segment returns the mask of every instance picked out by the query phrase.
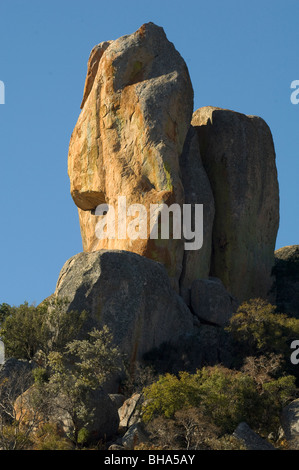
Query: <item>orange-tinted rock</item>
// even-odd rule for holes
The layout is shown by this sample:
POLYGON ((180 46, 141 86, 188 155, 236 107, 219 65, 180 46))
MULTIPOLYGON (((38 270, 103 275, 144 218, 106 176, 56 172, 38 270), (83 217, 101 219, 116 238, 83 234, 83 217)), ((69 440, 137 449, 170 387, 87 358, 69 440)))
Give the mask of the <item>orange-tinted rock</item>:
POLYGON ((118 196, 126 196, 127 207, 136 203, 143 204, 149 213, 150 204, 184 204, 184 192, 180 174, 179 160, 192 116, 193 104, 193 91, 186 64, 174 47, 167 39, 163 29, 149 22, 133 34, 95 46, 90 56, 81 113, 72 135, 69 148, 68 169, 71 182, 71 194, 78 208, 84 252, 89 252, 101 249, 120 249, 134 252, 164 263, 170 276, 178 279, 181 272, 184 247, 183 240, 150 240, 150 221, 148 215, 147 226, 147 238, 133 240, 128 237, 111 239, 98 239, 95 233, 98 217, 91 212, 101 203, 106 203, 116 208, 116 228, 118 224, 118 196))

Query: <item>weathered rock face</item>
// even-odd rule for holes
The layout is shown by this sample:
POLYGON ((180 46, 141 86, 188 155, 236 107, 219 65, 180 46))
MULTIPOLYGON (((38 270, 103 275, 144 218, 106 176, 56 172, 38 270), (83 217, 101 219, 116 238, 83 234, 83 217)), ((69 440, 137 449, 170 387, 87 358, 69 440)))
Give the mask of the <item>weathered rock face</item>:
POLYGON ((213 242, 210 275, 220 278, 230 293, 240 301, 254 297, 266 298, 272 285, 271 271, 274 264, 274 250, 279 221, 279 194, 274 146, 270 130, 265 122, 259 117, 245 115, 235 112, 212 107, 205 107, 197 110, 193 115, 192 124, 198 132, 201 156, 213 191, 215 203, 215 216, 213 228, 213 242))
POLYGON ((160 348, 145 355, 146 364, 154 366, 156 371, 160 374, 170 373, 177 374, 183 370, 193 373, 198 369, 207 366, 213 366, 220 363, 224 366, 229 368, 233 368, 235 360, 235 353, 230 335, 224 329, 217 326, 205 324, 200 324, 199 328, 192 333, 188 332, 182 334, 174 345, 170 343, 162 344, 160 348))
POLYGON ((190 204, 192 207, 192 226, 195 227, 194 209, 196 204, 203 204, 203 244, 201 248, 197 250, 185 250, 183 260, 183 268, 180 279, 180 286, 181 294, 188 304, 188 294, 186 293, 191 287, 192 282, 197 279, 204 279, 209 277, 212 245, 212 233, 215 209, 214 204, 214 199, 210 183, 207 175, 202 163, 199 146, 198 136, 196 131, 193 126, 190 126, 186 139, 180 161, 180 165, 185 196, 185 204, 190 204))
POLYGON ((216 279, 199 279, 192 282, 191 293, 191 304, 193 312, 200 320, 220 326, 224 326, 228 322, 232 315, 238 309, 238 304, 234 298, 227 291, 220 280, 216 279))
POLYGON ((134 366, 135 361, 140 361, 145 353, 167 341, 175 341, 176 336, 193 330, 193 316, 179 295, 172 290, 167 273, 163 265, 131 252, 101 250, 93 253, 80 253, 67 261, 61 271, 57 284, 55 295, 69 299, 69 310, 85 310, 89 313, 88 322, 86 328, 90 329, 94 326, 100 328, 106 324, 112 332, 115 341, 121 352, 126 355, 126 359, 129 366, 134 366))
MULTIPOLYGON (((150 231, 149 204, 184 204, 184 194, 179 167, 179 159, 190 124, 193 108, 193 91, 186 64, 174 47, 167 39, 163 29, 149 22, 133 34, 100 44, 93 49, 89 61, 81 113, 72 135, 69 148, 68 169, 71 182, 71 194, 78 208, 84 251, 91 252, 101 249, 120 249, 134 252, 163 263, 171 277, 178 279, 181 272, 184 247, 182 239, 159 240, 149 239, 150 231), (143 204, 147 211, 147 239, 132 239, 124 233, 114 239, 98 239, 95 233, 96 225, 100 218, 91 212, 100 204, 107 203, 115 209, 116 228, 121 224, 118 215, 118 196, 126 196, 127 207, 132 204, 143 204)), ((154 214, 151 221, 157 220, 158 216, 154 214)), ((134 214, 130 214, 129 221, 133 220, 134 214)), ((137 233, 141 227, 136 227, 137 233)))
POLYGON ((134 393, 131 397, 126 400, 118 410, 119 418, 120 422, 119 423, 119 428, 127 428, 141 421, 141 415, 140 410, 142 399, 141 393, 134 393))
POLYGON ((276 304, 281 312, 291 315, 299 317, 299 245, 295 245, 291 246, 286 246, 275 251, 275 266, 273 270, 275 278, 275 286, 274 293, 276 297, 276 304))
POLYGON ((288 442, 289 449, 299 450, 299 398, 293 401, 283 409, 281 419, 281 423, 283 431, 285 437, 288 442))
POLYGON ((275 447, 256 433, 244 422, 241 422, 236 429, 233 434, 233 436, 240 440, 244 446, 245 450, 275 450, 275 447))
POLYGON ((144 429, 144 426, 140 423, 136 423, 131 426, 122 438, 121 443, 124 449, 128 450, 132 450, 137 446, 142 443, 145 443, 149 441, 149 438, 147 434, 144 429))
MULTIPOLYGON (((48 410, 46 417, 40 412, 37 420, 36 411, 34 408, 35 398, 35 385, 29 388, 17 398, 14 404, 16 419, 22 419, 23 424, 36 421, 37 425, 36 430, 43 424, 49 421, 57 426, 59 430, 67 436, 73 433, 73 423, 70 415, 65 406, 65 397, 57 396, 51 409, 48 410)), ((89 409, 93 410, 92 417, 89 422, 85 427, 89 434, 89 440, 94 441, 111 437, 117 432, 119 423, 119 418, 117 410, 108 394, 99 389, 97 390, 91 390, 88 396, 87 404, 89 409)))

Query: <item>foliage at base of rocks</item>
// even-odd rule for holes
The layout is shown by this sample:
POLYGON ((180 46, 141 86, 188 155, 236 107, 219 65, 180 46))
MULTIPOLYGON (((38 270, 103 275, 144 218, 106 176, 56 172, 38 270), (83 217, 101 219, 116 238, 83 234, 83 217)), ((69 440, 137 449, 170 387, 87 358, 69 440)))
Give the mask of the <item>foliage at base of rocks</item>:
POLYGON ((283 406, 294 397, 296 388, 294 377, 288 376, 272 379, 262 384, 260 389, 252 377, 243 372, 231 370, 220 366, 201 368, 194 375, 183 371, 177 376, 169 374, 160 377, 157 382, 144 389, 145 401, 143 408, 143 420, 148 423, 158 416, 162 416, 166 418, 173 418, 177 412, 183 409, 197 408, 220 429, 223 434, 232 432, 240 422, 245 421, 254 429, 264 433, 276 432, 279 425, 278 417, 283 406))
MULTIPOLYGON (((225 347, 233 346, 237 360, 234 368, 220 364, 203 366, 157 375, 153 364, 149 367, 147 361, 136 364, 134 372, 128 369, 126 379, 120 384, 122 392, 128 397, 137 393, 139 397, 138 422, 142 419, 144 428, 149 437, 148 441, 136 443, 135 450, 184 449, 228 450, 245 450, 243 443, 232 434, 238 425, 243 422, 247 423, 253 431, 266 438, 271 434, 271 439, 279 448, 288 448, 288 443, 280 437, 281 411, 297 395, 296 376, 288 374, 291 369, 287 365, 290 341, 299 337, 299 320, 277 312, 274 306, 260 299, 253 299, 242 304, 232 317, 227 328, 219 328, 215 337, 214 327, 203 326, 202 331, 208 333, 205 344, 205 349, 212 337, 225 353, 225 347)), ((8 351, 34 361, 11 359, 12 363, 0 380, 0 399, 2 403, 0 429, 0 447, 9 449, 66 450, 74 448, 107 448, 108 443, 95 436, 89 425, 94 419, 95 404, 100 398, 98 391, 109 375, 121 367, 125 370, 120 353, 114 344, 112 335, 107 327, 89 332, 84 339, 75 339, 84 321, 84 313, 73 312, 74 326, 68 332, 64 304, 51 301, 38 308, 24 304, 17 308, 12 308, 3 303, 0 307, 2 334, 8 345, 8 351), (51 313, 45 325, 46 311, 51 313), (64 422, 64 429, 57 422, 64 422)), ((197 336, 188 341, 189 347, 203 336, 197 336)), ((170 361, 175 370, 183 363, 170 361)), ((106 393, 105 401, 110 400, 106 393)), ((129 420, 126 429, 130 428, 129 420)))

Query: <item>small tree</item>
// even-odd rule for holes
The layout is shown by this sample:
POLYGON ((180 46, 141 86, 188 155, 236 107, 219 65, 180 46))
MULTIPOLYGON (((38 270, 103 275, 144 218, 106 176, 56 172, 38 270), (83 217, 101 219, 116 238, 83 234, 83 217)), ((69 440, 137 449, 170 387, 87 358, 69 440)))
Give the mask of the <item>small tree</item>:
POLYGON ((90 399, 92 392, 102 387, 105 382, 113 373, 118 372, 121 368, 121 356, 117 347, 113 346, 113 337, 106 325, 101 331, 94 329, 89 333, 89 339, 85 340, 75 340, 67 344, 65 352, 51 352, 48 357, 49 375, 48 381, 44 382, 44 370, 35 371, 35 375, 38 380, 39 386, 47 395, 49 400, 56 409, 66 415, 72 424, 73 433, 71 437, 76 444, 79 442, 80 432, 93 418, 94 411, 91 404, 90 399))
POLYGON ((38 308, 42 310, 45 323, 43 326, 43 330, 44 342, 42 346, 42 351, 48 354, 52 351, 63 351, 67 343, 71 342, 80 335, 82 329, 87 318, 87 313, 85 310, 81 311, 75 310, 68 310, 69 304, 69 299, 52 296, 41 304, 38 308))
POLYGON ((31 447, 33 434, 42 421, 42 415, 47 413, 46 407, 48 406, 45 400, 37 400, 37 393, 28 393, 33 382, 32 372, 25 367, 21 366, 9 372, 9 377, 3 378, 0 382, 0 448, 7 450, 23 450, 31 447))
POLYGON ((10 313, 5 318, 1 326, 0 335, 5 345, 6 355, 8 357, 14 357, 20 359, 26 359, 30 360, 41 346, 44 340, 43 329, 44 312, 36 307, 26 302, 18 307, 11 307, 10 313))
POLYGON ((268 433, 277 430, 279 416, 282 408, 288 401, 294 397, 296 388, 294 383, 295 378, 291 376, 282 377, 278 379, 272 379, 259 388, 253 377, 239 371, 230 370, 220 366, 201 368, 194 374, 180 373, 178 377, 168 374, 161 376, 157 382, 145 388, 144 393, 146 399, 143 409, 143 420, 147 423, 159 416, 172 419, 179 410, 197 408, 223 433, 231 433, 241 421, 246 421, 255 431, 268 433))
POLYGON ((253 299, 242 304, 231 318, 230 323, 227 329, 231 334, 237 347, 237 355, 243 359, 248 356, 256 356, 274 353, 283 355, 284 358, 289 359, 291 340, 299 338, 299 320, 277 312, 276 307, 261 299, 253 299))
POLYGON ((39 350, 46 355, 52 350, 62 351, 67 342, 71 341, 77 336, 81 329, 86 318, 86 312, 68 311, 68 300, 59 298, 50 298, 37 307, 26 302, 18 307, 5 308, 4 322, 1 325, 0 336, 5 345, 6 356, 21 359, 26 359, 31 360, 39 350))
POLYGON ((0 326, 1 326, 5 319, 11 314, 12 308, 7 303, 4 303, 0 304, 0 326))
POLYGON ((172 418, 177 410, 194 406, 198 406, 200 402, 200 398, 198 394, 198 385, 196 381, 196 377, 186 372, 180 372, 178 376, 168 373, 163 376, 160 376, 158 380, 149 386, 145 387, 143 391, 145 399, 145 404, 143 408, 143 419, 146 423, 158 416, 163 416, 167 418, 172 418))
POLYGON ((282 360, 283 360, 282 355, 270 354, 256 357, 254 356, 250 356, 245 359, 243 366, 241 370, 246 374, 253 378, 257 385, 258 389, 262 392, 264 384, 271 381, 276 377, 278 372, 281 368, 282 360))
POLYGON ((209 417, 198 408, 185 408, 174 413, 173 418, 167 418, 160 416, 147 424, 146 429, 150 437, 150 442, 156 449, 175 450, 231 450, 235 449, 239 450, 243 450, 242 444, 237 440, 228 435, 223 436, 220 429, 212 423, 209 417))

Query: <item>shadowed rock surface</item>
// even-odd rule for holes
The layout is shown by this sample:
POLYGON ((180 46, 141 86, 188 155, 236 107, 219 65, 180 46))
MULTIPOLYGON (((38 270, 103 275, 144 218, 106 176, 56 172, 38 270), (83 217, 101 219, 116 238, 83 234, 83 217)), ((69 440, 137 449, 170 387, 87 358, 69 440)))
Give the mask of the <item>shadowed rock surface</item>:
POLYGON ((194 231, 195 225, 195 219, 194 217, 196 204, 203 204, 203 244, 200 249, 192 250, 185 250, 183 260, 183 267, 180 279, 180 288, 181 294, 188 304, 189 302, 188 293, 194 280, 209 277, 211 260, 212 240, 212 233, 215 209, 214 204, 214 199, 210 183, 202 162, 201 158, 197 133, 193 126, 190 126, 180 160, 180 165, 185 196, 185 204, 190 204, 192 208, 192 226, 194 231))
POLYGON ((267 298, 273 282, 271 273, 274 262, 274 250, 279 221, 279 192, 273 139, 269 128, 262 118, 213 107, 205 107, 197 110, 193 116, 192 125, 196 127, 199 137, 201 157, 213 191, 215 203, 215 216, 213 228, 213 239, 210 275, 220 278, 229 292, 241 301, 256 297, 267 298))
POLYGON ((191 294, 191 305, 193 313, 202 321, 220 326, 226 325, 234 312, 238 309, 238 304, 225 288, 220 280, 215 278, 213 279, 200 279, 196 280, 192 283, 191 294))
POLYGON ((245 446, 246 450, 275 450, 275 447, 256 433, 244 422, 241 422, 238 426, 234 432, 233 436, 241 440, 245 446))
POLYGON ((93 253, 79 253, 66 262, 61 271, 57 284, 55 295, 69 299, 69 310, 86 310, 89 316, 86 328, 89 329, 94 326, 101 327, 106 324, 112 332, 115 343, 119 346, 121 353, 125 354, 129 367, 133 367, 136 361, 141 360, 145 353, 167 341, 174 342, 179 335, 193 330, 193 316, 179 295, 172 290, 167 273, 163 265, 131 252, 101 250, 93 253))
POLYGON ((292 246, 286 246, 275 251, 275 266, 273 270, 275 277, 275 287, 274 291, 276 296, 276 304, 280 311, 299 318, 299 245, 294 245, 292 246))

